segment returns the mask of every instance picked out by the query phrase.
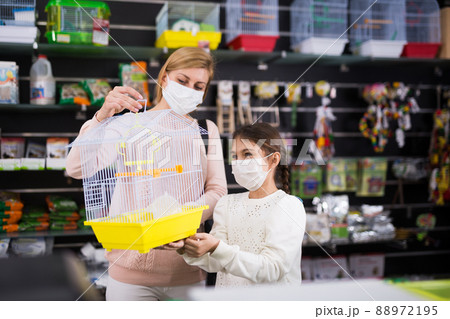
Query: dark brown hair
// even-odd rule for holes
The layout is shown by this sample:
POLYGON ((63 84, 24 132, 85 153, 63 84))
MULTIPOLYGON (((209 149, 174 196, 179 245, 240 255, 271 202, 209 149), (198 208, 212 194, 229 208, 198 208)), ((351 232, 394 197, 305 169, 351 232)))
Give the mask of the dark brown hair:
POLYGON ((290 194, 289 181, 289 167, 286 158, 286 148, 277 129, 266 123, 258 123, 251 125, 247 125, 240 128, 233 133, 233 139, 247 139, 255 144, 264 139, 264 144, 260 146, 265 156, 278 151, 282 155, 276 171, 275 178, 279 178, 282 185, 282 189, 287 193, 290 194))

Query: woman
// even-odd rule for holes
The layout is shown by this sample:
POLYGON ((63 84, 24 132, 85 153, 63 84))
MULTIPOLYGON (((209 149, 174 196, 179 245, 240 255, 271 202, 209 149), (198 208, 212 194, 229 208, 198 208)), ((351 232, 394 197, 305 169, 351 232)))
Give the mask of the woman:
MULTIPOLYGON (((106 257, 110 263, 108 283, 106 293, 106 300, 160 300, 185 299, 187 290, 192 287, 203 286, 207 274, 199 268, 187 265, 181 256, 176 253, 174 244, 172 250, 169 245, 164 249, 152 249, 148 254, 141 254, 136 251, 113 250, 106 253, 106 257)), ((199 48, 186 47, 177 50, 170 56, 160 71, 158 78, 155 106, 149 111, 169 109, 192 120, 188 114, 196 109, 205 97, 214 72, 214 63, 210 54, 199 48)), ((207 125, 209 145, 207 155, 205 148, 201 148, 202 156, 201 160, 204 179, 205 202, 210 208, 204 211, 202 217, 202 222, 212 217, 212 213, 218 200, 227 193, 226 181, 221 143, 217 126, 212 121, 207 121, 207 125)), ((93 118, 85 123, 80 130, 80 135, 84 134, 98 125, 104 120, 126 109, 136 113, 143 106, 134 99, 142 99, 141 94, 129 87, 115 87, 107 96, 103 105, 93 118)), ((66 169, 69 175, 75 178, 82 178, 79 149, 72 148, 67 159, 66 169)))
POLYGON ((277 130, 265 122, 242 127, 233 134, 232 154, 234 159, 231 166, 237 183, 249 191, 238 194, 233 194, 222 197, 217 204, 214 213, 214 225, 210 234, 198 233, 186 239, 184 247, 179 250, 188 264, 198 266, 206 271, 217 272, 216 287, 248 286, 258 284, 301 284, 301 254, 305 225, 306 215, 302 202, 294 196, 289 195, 289 167, 281 164, 283 152, 279 142, 281 138, 277 130), (279 189, 275 181, 279 175, 283 190, 279 189))

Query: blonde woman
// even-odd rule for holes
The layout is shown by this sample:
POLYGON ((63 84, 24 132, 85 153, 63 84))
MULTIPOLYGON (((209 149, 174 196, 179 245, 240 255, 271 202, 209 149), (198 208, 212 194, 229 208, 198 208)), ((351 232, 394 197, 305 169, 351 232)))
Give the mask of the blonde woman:
MULTIPOLYGON (((106 253, 106 257, 110 263, 109 276, 106 293, 106 300, 181 300, 186 299, 186 293, 191 288, 205 285, 206 273, 199 268, 187 265, 183 258, 176 253, 177 244, 174 244, 172 249, 169 244, 162 249, 152 249, 149 253, 141 254, 136 251, 113 250, 106 253)), ((158 78, 155 106, 147 112, 169 109, 194 121, 189 115, 203 101, 214 73, 214 63, 210 54, 199 48, 186 47, 177 50, 170 56, 160 71, 158 78)), ((202 222, 212 217, 212 213, 218 200, 227 193, 227 189, 222 150, 218 128, 214 123, 208 120, 207 125, 209 145, 207 155, 205 147, 201 146, 205 201, 209 208, 203 212, 202 222)), ((126 109, 136 112, 143 107, 135 99, 142 99, 141 95, 132 88, 116 86, 107 96, 103 105, 93 118, 85 123, 81 129, 79 135, 83 135, 106 119, 126 109)), ((67 160, 66 168, 69 175, 75 178, 82 178, 79 150, 75 147, 70 150, 67 160)))

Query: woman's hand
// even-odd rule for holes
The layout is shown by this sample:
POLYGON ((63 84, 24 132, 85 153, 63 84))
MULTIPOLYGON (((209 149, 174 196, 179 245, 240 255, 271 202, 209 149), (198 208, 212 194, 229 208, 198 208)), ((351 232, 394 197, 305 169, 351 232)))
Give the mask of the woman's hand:
POLYGON ((101 122, 105 119, 113 116, 114 114, 122 112, 124 109, 128 109, 133 112, 138 112, 143 106, 135 100, 143 99, 142 95, 134 89, 130 87, 116 86, 113 90, 108 93, 102 106, 100 110, 96 113, 97 120, 101 122), (135 99, 131 98, 134 97, 135 99))
POLYGON ((184 251, 189 257, 193 257, 197 258, 202 256, 209 252, 209 253, 213 253, 219 244, 220 240, 207 233, 198 233, 185 239, 184 251))
POLYGON ((153 249, 166 250, 178 250, 183 248, 185 244, 184 239, 181 239, 181 240, 156 247, 153 249))

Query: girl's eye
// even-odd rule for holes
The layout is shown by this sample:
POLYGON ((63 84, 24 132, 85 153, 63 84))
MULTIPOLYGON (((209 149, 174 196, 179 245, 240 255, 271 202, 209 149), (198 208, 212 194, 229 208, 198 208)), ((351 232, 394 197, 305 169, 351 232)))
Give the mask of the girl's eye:
POLYGON ((202 91, 204 88, 203 87, 195 86, 194 88, 199 91, 202 91))
POLYGON ((243 156, 247 157, 251 157, 253 154, 249 152, 247 152, 243 154, 245 155, 243 156))
POLYGON ((232 156, 231 154, 232 160, 237 160, 237 157, 234 153, 232 156))
POLYGON ((186 81, 179 79, 178 80, 179 83, 184 85, 186 82, 186 81))

